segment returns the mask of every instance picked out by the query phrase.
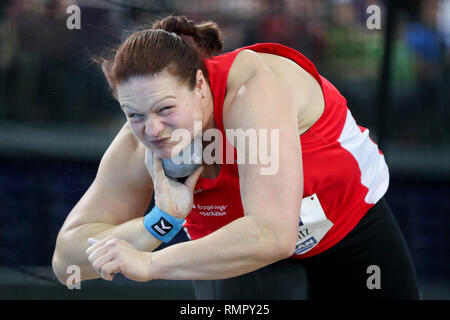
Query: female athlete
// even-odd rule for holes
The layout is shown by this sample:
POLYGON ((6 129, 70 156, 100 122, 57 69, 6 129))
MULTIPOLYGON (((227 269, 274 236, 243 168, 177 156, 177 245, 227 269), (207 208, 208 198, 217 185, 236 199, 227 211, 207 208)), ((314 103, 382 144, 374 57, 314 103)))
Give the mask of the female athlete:
MULTIPOLYGON (((111 281, 117 272, 135 281, 149 281, 155 279, 193 280, 196 296, 200 299, 236 299, 240 298, 271 299, 364 298, 415 299, 419 298, 416 276, 407 246, 384 197, 389 185, 389 172, 383 155, 369 136, 369 130, 357 125, 344 98, 332 84, 319 74, 313 64, 296 50, 274 43, 260 43, 222 54, 222 35, 214 22, 195 23, 182 16, 168 16, 147 29, 136 32, 125 40, 111 58, 102 61, 103 71, 115 97, 128 119, 102 157, 95 180, 68 216, 58 236, 53 259, 53 268, 60 281, 65 284, 67 265, 80 265, 82 280, 101 277, 111 281), (208 130, 215 130, 221 134, 214 162, 206 161, 183 181, 166 176, 161 159, 167 159, 184 149, 197 137, 208 130), (256 143, 237 143, 230 133, 244 134, 246 138, 259 137, 257 149, 271 150, 277 164, 273 173, 263 174, 268 164, 261 156, 250 162, 256 143), (182 227, 190 240, 155 251, 162 241, 168 242, 182 227), (174 138, 175 132, 181 129, 190 134, 190 140, 174 138), (156 205, 150 212, 146 212, 153 193, 156 205), (267 139, 260 132, 275 133, 276 140, 267 139), (232 150, 231 162, 225 150, 232 150)), ((208 148, 207 139, 203 139, 203 152, 208 148)))

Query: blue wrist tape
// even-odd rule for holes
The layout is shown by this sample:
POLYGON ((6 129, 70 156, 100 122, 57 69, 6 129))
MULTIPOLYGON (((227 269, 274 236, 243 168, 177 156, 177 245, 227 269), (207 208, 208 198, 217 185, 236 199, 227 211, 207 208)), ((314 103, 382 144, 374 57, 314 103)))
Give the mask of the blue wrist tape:
POLYGON ((185 219, 180 219, 173 217, 161 210, 156 206, 149 212, 145 215, 143 223, 146 229, 156 238, 166 243, 170 241, 180 230, 185 219))

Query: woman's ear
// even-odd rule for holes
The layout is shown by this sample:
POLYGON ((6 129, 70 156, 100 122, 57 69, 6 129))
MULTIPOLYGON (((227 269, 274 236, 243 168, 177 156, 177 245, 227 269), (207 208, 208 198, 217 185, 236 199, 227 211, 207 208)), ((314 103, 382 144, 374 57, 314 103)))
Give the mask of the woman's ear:
POLYGON ((196 82, 195 89, 200 95, 202 99, 204 99, 206 95, 206 81, 204 76, 201 70, 199 69, 198 68, 196 75, 196 82))
POLYGON ((205 87, 206 81, 204 76, 201 70, 199 69, 198 68, 196 75, 196 88, 200 89, 203 93, 206 88, 205 87))

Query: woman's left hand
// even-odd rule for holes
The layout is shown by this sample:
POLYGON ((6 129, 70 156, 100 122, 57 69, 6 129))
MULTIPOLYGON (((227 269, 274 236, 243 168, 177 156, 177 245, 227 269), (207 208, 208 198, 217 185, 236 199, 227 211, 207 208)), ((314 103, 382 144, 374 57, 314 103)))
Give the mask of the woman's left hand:
POLYGON ((180 183, 176 179, 170 178, 166 176, 162 165, 162 160, 150 149, 146 148, 145 159, 145 163, 149 173, 152 178, 154 186, 154 194, 155 204, 158 208, 172 216, 179 219, 185 219, 187 215, 191 212, 193 205, 193 197, 194 189, 203 169, 203 166, 200 167, 186 179, 184 183, 180 183))
POLYGON ((88 242, 93 243, 86 251, 88 258, 94 269, 100 274, 103 279, 112 281, 116 273, 121 273, 130 280, 142 282, 149 281, 151 280, 151 252, 145 252, 137 250, 129 242, 115 238, 107 237, 94 243, 95 239, 90 238, 88 242))

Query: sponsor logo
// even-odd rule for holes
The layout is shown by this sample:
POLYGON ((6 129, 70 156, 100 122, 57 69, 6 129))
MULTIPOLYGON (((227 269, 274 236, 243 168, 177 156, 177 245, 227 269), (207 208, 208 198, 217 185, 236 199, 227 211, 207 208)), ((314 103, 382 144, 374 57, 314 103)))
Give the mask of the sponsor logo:
POLYGON ((216 210, 224 211, 227 207, 227 205, 197 205, 197 208, 203 210, 208 210, 208 211, 213 209, 216 210))
POLYGON ((318 243, 314 237, 312 237, 302 242, 297 244, 296 247, 295 253, 298 254, 300 254, 310 249, 316 245, 318 243))
POLYGON ((152 229, 160 235, 163 236, 170 231, 173 227, 173 225, 172 224, 162 217, 161 218, 156 224, 152 225, 152 229))
POLYGON ((193 204, 193 209, 196 209, 198 213, 199 214, 203 216, 223 216, 227 215, 227 211, 226 210, 228 206, 229 205, 202 205, 196 204, 198 205, 193 204))

